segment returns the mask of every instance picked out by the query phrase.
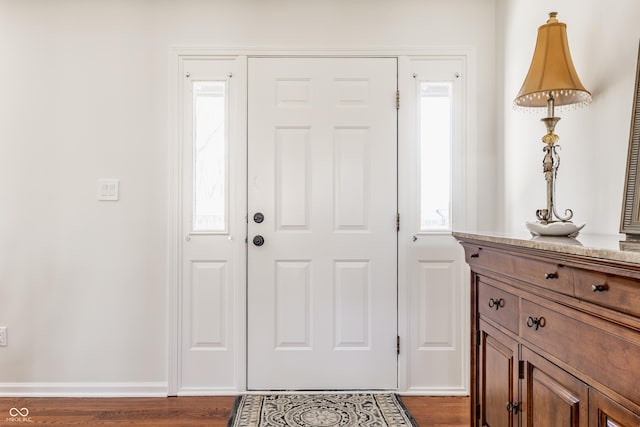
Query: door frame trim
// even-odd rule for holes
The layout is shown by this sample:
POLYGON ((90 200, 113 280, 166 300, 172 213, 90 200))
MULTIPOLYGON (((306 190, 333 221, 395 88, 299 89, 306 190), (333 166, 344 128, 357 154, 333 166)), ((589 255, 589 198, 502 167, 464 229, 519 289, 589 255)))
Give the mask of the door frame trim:
MULTIPOLYGON (((293 48, 268 47, 171 46, 168 50, 167 143, 167 228, 166 235, 167 337, 168 355, 167 359, 168 379, 167 396, 185 395, 180 390, 181 367, 180 348, 181 303, 180 290, 182 275, 182 240, 181 229, 182 217, 182 156, 180 90, 179 82, 181 61, 186 58, 236 58, 243 62, 243 76, 237 76, 246 79, 248 57, 394 57, 398 59, 398 87, 401 93, 407 90, 408 80, 401 78, 402 71, 406 70, 409 58, 463 58, 469 78, 465 85, 467 113, 465 117, 464 158, 464 196, 465 202, 464 223, 457 227, 474 228, 476 213, 476 174, 475 165, 477 140, 476 133, 476 48, 469 46, 386 47, 314 48, 297 47, 293 48)), ((246 285, 237 287, 235 310, 236 333, 238 337, 236 351, 236 390, 201 389, 199 394, 209 395, 242 393, 247 391, 247 366, 246 257, 238 257, 237 272, 245 271, 239 278, 246 285)), ((406 250, 398 243, 398 334, 404 343, 408 343, 408 325, 411 320, 407 298, 406 250)), ((238 188, 244 188, 245 193, 236 200, 238 212, 246 212, 247 197, 246 188, 246 161, 234 165, 238 170, 232 172, 238 183, 238 188)), ((398 360, 398 391, 406 390, 410 362, 405 352, 401 351, 398 360)), ((398 127, 398 171, 403 158, 401 152, 412 143, 398 127)), ((402 213, 406 205, 407 192, 400 192, 402 175, 398 175, 398 210, 402 213)), ((243 152, 246 159, 246 139, 247 117, 245 85, 243 117, 238 118, 244 123, 243 152)), ((402 109, 398 115, 399 125, 403 120, 402 109)), ((235 241, 240 245, 243 239, 239 236, 235 241)))

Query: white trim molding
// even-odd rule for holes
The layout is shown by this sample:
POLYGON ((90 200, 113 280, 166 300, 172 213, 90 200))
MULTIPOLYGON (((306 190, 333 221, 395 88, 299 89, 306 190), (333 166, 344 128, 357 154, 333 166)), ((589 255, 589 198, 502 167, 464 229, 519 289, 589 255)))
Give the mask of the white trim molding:
POLYGON ((181 387, 178 393, 178 396, 233 396, 237 395, 241 393, 235 388, 227 388, 205 387, 181 387))
POLYGON ((168 386, 166 382, 116 383, 77 383, 47 382, 45 383, 0 383, 0 397, 14 397, 18 396, 23 397, 167 397, 168 386))
POLYGON ((469 391, 468 387, 428 387, 430 388, 413 389, 405 391, 399 391, 398 393, 402 396, 469 396, 469 391))

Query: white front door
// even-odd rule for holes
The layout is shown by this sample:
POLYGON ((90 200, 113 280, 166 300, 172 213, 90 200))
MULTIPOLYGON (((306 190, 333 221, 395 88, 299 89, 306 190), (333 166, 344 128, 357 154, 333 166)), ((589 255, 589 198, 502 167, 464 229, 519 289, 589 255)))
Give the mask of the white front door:
POLYGON ((397 113, 396 107, 397 63, 396 58, 250 58, 248 71, 248 389, 395 389, 397 385, 396 337, 397 333, 397 113))

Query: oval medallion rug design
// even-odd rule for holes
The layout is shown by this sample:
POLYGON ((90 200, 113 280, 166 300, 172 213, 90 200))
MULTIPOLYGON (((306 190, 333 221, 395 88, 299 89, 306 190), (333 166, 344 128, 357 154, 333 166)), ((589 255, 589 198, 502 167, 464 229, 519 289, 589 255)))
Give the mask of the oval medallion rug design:
POLYGON ((413 419, 396 394, 368 394, 290 394, 268 395, 246 395, 238 397, 228 424, 229 427, 327 427, 338 426, 389 427, 402 426, 417 427, 417 423, 413 419))

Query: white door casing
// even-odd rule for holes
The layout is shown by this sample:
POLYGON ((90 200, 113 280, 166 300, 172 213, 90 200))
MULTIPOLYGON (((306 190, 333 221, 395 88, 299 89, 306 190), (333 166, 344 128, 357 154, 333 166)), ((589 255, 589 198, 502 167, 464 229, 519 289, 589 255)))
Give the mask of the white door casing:
POLYGON ((248 372, 248 389, 395 389, 397 385, 397 234, 396 230, 397 196, 397 116, 395 104, 397 65, 396 58, 250 58, 248 68, 248 372), (252 241, 257 234, 264 238, 264 245, 256 246, 252 241), (252 217, 259 212, 265 219, 258 223, 252 217))

